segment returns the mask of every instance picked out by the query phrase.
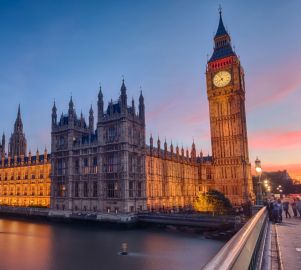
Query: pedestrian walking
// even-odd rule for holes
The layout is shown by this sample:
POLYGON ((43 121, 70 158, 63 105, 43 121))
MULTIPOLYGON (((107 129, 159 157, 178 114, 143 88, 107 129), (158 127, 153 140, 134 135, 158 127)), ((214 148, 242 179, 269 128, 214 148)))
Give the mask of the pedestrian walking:
POLYGON ((291 204, 294 215, 294 217, 297 217, 297 209, 296 200, 294 197, 293 200, 291 204))
POLYGON ((287 200, 286 199, 283 203, 283 209, 285 213, 286 217, 287 218, 291 218, 291 216, 289 212, 289 201, 287 200))
POLYGON ((269 217, 270 221, 273 221, 274 222, 273 210, 274 206, 274 202, 275 202, 273 198, 269 201, 269 217))
POLYGON ((279 218, 280 204, 277 203, 279 202, 275 200, 273 204, 273 221, 274 223, 278 223, 279 222, 279 218))
POLYGON ((301 217, 301 201, 299 197, 297 198, 296 207, 299 213, 300 219, 301 217))
POLYGON ((282 221, 282 215, 283 207, 281 199, 279 199, 277 200, 278 214, 278 222, 281 223, 282 221))

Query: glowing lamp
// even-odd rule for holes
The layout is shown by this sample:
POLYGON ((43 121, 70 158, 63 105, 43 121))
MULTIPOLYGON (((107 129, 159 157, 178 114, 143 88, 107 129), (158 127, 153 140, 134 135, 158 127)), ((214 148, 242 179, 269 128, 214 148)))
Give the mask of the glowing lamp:
POLYGON ((257 173, 260 173, 262 171, 261 167, 256 167, 256 169, 255 169, 257 173))

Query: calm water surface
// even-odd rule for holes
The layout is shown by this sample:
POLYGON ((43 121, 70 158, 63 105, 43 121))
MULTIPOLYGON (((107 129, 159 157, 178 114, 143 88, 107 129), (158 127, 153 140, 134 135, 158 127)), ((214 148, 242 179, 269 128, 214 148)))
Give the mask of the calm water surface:
POLYGON ((118 269, 127 270, 182 270, 199 269, 223 246, 223 242, 205 239, 200 235, 175 232, 175 233, 147 229, 131 230, 101 229, 94 226, 48 223, 36 223, 28 221, 21 221, 6 219, 0 219, 0 270, 67 270, 71 269, 96 270, 118 269), (126 257, 118 254, 122 242, 127 242, 130 254, 126 257))

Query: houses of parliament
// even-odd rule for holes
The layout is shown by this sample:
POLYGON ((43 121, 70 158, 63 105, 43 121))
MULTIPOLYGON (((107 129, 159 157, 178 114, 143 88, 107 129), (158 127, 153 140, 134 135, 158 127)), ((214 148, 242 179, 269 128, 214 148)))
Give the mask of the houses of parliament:
POLYGON ((134 213, 138 211, 172 209, 177 210, 191 208, 199 192, 205 192, 211 189, 219 190, 229 198, 233 205, 239 205, 254 200, 251 177, 251 166, 249 161, 246 120, 244 71, 239 59, 232 48, 230 36, 224 26, 220 11, 219 25, 214 38, 214 51, 207 64, 206 72, 207 95, 209 104, 212 156, 203 156, 202 152, 198 153, 193 141, 190 151, 152 137, 146 142, 145 102, 141 91, 137 108, 134 100, 128 105, 127 88, 123 79, 118 100, 112 101, 105 107, 101 87, 98 92, 96 116, 91 105, 87 122, 82 114, 78 116, 71 96, 67 112, 59 114, 54 102, 51 117, 51 155, 45 149, 42 155, 37 149, 36 155, 27 152, 27 145, 19 106, 14 128, 6 151, 4 134, 0 148, 1 161, 0 166, 0 205, 49 207, 54 212, 134 213))

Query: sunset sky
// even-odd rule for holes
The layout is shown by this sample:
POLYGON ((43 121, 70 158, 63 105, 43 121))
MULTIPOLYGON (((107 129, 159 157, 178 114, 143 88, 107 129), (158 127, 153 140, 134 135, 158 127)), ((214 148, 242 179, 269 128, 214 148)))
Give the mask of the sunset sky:
POLYGON ((213 36, 218 26, 218 4, 222 5, 224 22, 232 38, 232 42, 245 70, 246 84, 246 103, 250 158, 252 166, 257 155, 261 160, 263 169, 274 170, 287 168, 295 176, 301 175, 301 37, 300 33, 301 17, 301 1, 296 0, 284 1, 192 1, 188 0, 140 1, 22 1, 0 0, 0 61, 1 128, 8 137, 12 131, 18 105, 20 102, 24 126, 29 148, 34 151, 38 148, 50 147, 51 104, 56 100, 59 114, 67 111, 71 92, 78 114, 82 111, 87 116, 91 102, 96 113, 98 87, 101 82, 106 104, 110 99, 117 100, 123 74, 125 78, 129 100, 134 97, 137 104, 140 85, 145 98, 147 118, 147 137, 152 134, 180 146, 190 147, 194 137, 198 150, 211 155, 209 120, 205 81, 206 55, 211 55, 213 48, 213 36))

